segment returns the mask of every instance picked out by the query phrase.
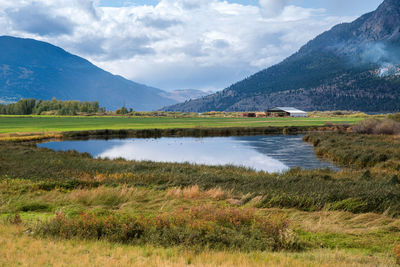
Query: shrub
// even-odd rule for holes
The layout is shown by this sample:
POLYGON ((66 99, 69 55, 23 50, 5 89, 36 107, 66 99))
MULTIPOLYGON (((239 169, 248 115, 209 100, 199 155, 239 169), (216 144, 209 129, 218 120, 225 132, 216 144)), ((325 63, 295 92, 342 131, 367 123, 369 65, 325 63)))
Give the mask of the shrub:
POLYGON ((376 126, 373 133, 376 134, 382 134, 389 135, 400 134, 400 123, 392 120, 384 120, 379 123, 376 126))
POLYGON ((389 135, 400 134, 400 123, 390 119, 382 120, 371 119, 367 119, 367 120, 362 121, 354 126, 352 128, 353 132, 363 134, 380 134, 389 135))
POLYGON ((61 213, 57 213, 54 219, 37 224, 34 231, 40 235, 67 238, 102 239, 114 242, 133 244, 144 244, 148 243, 156 245, 169 246, 204 247, 218 249, 227 249, 231 248, 245 250, 297 250, 302 247, 296 236, 289 228, 287 219, 278 215, 267 217, 262 217, 255 215, 254 209, 220 208, 211 205, 207 206, 194 207, 188 210, 181 209, 171 213, 166 213, 153 217, 131 217, 114 213, 108 216, 101 216, 87 213, 83 213, 78 216, 70 218, 61 213))
POLYGON ((364 120, 358 123, 352 127, 353 132, 363 134, 371 134, 375 131, 374 130, 379 123, 379 121, 375 119, 366 119, 368 120, 364 120))

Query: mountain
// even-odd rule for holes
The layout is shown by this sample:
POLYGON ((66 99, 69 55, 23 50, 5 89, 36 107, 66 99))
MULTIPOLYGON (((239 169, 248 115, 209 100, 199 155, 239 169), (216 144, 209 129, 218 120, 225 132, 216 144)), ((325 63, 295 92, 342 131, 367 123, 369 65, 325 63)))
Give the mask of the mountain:
POLYGON ((165 94, 161 94, 166 97, 174 100, 178 102, 182 102, 193 99, 196 99, 209 95, 211 92, 212 91, 206 92, 200 90, 192 89, 177 89, 179 90, 175 90, 168 92, 163 93, 165 94))
POLYGON ((366 14, 353 22, 340 24, 318 36, 304 46, 297 52, 280 63, 257 73, 217 93, 195 100, 190 101, 165 108, 170 111, 201 112, 213 110, 218 111, 238 111, 263 110, 276 106, 292 106, 306 110, 359 110, 367 112, 387 112, 400 111, 400 0, 385 0, 376 11, 366 14))
POLYGON ((62 100, 98 101, 101 106, 114 110, 124 105, 135 110, 153 110, 178 102, 164 96, 165 92, 159 89, 133 82, 120 76, 116 76, 99 68, 82 58, 71 54, 60 48, 47 43, 29 39, 24 39, 6 36, 1 36, 0 41, 0 101, 5 102, 22 98, 33 98, 46 100, 55 97, 62 100))

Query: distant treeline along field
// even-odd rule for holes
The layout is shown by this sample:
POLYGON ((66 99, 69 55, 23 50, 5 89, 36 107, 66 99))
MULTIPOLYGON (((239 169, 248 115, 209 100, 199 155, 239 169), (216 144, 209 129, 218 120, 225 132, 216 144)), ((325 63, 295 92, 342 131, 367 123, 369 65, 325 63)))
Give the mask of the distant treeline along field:
POLYGON ((20 100, 16 103, 7 104, 9 105, 0 104, 0 114, 11 115, 27 115, 36 114, 38 115, 43 114, 66 115, 76 115, 79 113, 91 113, 106 112, 105 108, 100 107, 97 101, 93 102, 67 101, 63 101, 53 98, 51 101, 47 100, 23 99, 20 100))

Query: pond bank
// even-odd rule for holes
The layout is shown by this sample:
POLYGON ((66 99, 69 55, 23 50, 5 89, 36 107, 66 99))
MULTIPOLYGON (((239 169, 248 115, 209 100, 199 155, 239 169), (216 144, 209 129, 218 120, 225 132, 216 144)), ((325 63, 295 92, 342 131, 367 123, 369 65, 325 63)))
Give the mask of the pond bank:
POLYGON ((165 129, 154 129, 132 130, 120 129, 122 130, 107 130, 109 129, 101 130, 81 131, 63 132, 62 134, 64 139, 94 139, 98 138, 102 139, 113 138, 148 138, 171 137, 215 137, 238 136, 263 135, 280 134, 296 134, 319 131, 346 131, 351 125, 332 125, 323 127, 313 126, 274 127, 237 127, 215 128, 187 128, 165 129))
POLYGON ((70 140, 77 139, 81 140, 90 139, 106 139, 117 138, 121 139, 128 138, 150 138, 173 137, 216 137, 237 136, 241 136, 281 134, 303 134, 311 132, 346 132, 352 126, 347 124, 336 125, 316 126, 301 126, 279 127, 274 126, 262 127, 235 127, 213 128, 195 128, 147 129, 125 129, 113 130, 109 129, 97 130, 73 131, 55 132, 42 132, 8 133, 0 134, 0 142, 12 142, 16 143, 23 142, 39 142, 49 140, 70 140))

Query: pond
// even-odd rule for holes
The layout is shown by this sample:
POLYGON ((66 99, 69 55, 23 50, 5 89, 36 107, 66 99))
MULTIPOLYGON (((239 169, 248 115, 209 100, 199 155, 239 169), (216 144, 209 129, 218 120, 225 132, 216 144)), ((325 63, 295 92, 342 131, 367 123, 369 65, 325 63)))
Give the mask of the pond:
POLYGON ((291 136, 281 135, 277 136, 252 136, 230 137, 205 137, 201 138, 183 137, 143 138, 118 139, 104 140, 84 140, 51 142, 39 144, 38 147, 45 147, 50 149, 63 151, 74 150, 81 152, 89 152, 93 157, 100 158, 123 158, 128 160, 166 162, 176 162, 180 163, 187 162, 194 164, 217 165, 231 165, 247 167, 258 171, 275 172, 281 172, 289 169, 293 167, 300 167, 306 169, 324 168, 328 167, 334 170, 339 168, 327 161, 321 160, 315 156, 312 145, 302 141, 302 135, 291 136))

